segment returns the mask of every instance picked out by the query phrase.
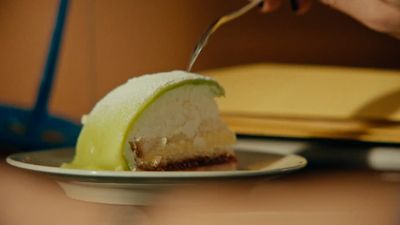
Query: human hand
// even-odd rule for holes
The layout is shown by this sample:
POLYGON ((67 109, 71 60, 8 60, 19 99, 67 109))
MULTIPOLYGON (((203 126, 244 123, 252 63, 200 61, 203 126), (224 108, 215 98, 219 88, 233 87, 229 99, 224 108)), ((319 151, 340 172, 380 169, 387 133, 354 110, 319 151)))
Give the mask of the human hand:
MULTIPOLYGON (((320 2, 327 5, 352 17, 373 30, 389 34, 400 39, 400 0, 320 0, 320 2)), ((269 12, 277 10, 281 5, 284 0, 265 0, 262 10, 264 12, 269 12)), ((303 14, 308 11, 312 4, 312 0, 296 0, 298 4, 297 14, 303 14)))

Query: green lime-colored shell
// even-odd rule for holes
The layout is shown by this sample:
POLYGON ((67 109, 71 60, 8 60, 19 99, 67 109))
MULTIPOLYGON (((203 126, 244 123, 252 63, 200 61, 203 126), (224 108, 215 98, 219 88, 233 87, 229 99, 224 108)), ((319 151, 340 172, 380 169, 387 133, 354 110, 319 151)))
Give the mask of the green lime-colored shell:
POLYGON ((171 90, 187 85, 206 85, 212 93, 216 96, 224 95, 224 90, 216 81, 210 78, 182 71, 174 71, 169 72, 146 75, 131 79, 124 84, 114 89, 98 102, 89 115, 84 118, 84 125, 78 139, 75 156, 72 162, 62 166, 64 167, 71 168, 101 170, 129 170, 128 163, 124 156, 124 152, 128 145, 127 138, 135 123, 144 110, 161 96, 171 90))

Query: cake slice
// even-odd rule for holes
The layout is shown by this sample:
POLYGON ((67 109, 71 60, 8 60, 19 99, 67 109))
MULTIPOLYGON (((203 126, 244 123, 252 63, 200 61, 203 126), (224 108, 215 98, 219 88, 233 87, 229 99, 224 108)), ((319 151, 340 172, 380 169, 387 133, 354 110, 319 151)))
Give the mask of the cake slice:
POLYGON ((236 160, 232 147, 236 140, 234 134, 221 119, 214 97, 224 95, 224 90, 214 79, 181 71, 170 72, 146 75, 131 79, 127 82, 113 90, 97 103, 89 115, 85 116, 82 121, 84 125, 78 139, 75 156, 72 162, 63 166, 69 168, 104 170, 124 170, 163 171, 186 170, 230 170, 235 168, 236 160))

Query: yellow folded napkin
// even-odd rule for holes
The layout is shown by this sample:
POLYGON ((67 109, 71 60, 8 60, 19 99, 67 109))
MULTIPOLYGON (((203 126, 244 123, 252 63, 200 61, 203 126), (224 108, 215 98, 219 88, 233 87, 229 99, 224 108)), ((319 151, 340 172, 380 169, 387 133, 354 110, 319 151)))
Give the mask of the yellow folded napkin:
POLYGON ((301 65, 257 64, 206 71, 202 74, 213 76, 226 88, 226 97, 218 101, 222 115, 236 132, 247 134, 307 137, 341 138, 373 141, 400 142, 400 70, 390 70, 301 65))

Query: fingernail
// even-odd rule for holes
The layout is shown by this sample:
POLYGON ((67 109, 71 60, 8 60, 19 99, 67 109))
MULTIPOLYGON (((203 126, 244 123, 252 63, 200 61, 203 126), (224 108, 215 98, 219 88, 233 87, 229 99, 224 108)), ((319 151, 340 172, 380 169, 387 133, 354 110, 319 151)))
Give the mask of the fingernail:
POLYGON ((267 1, 262 1, 258 6, 260 7, 262 12, 267 12, 271 11, 272 8, 270 3, 267 1))
POLYGON ((293 12, 297 12, 299 9, 299 5, 297 0, 290 0, 290 2, 291 8, 293 12))
POLYGON ((261 8, 263 12, 269 12, 271 7, 270 6, 268 2, 264 2, 264 0, 260 5, 261 8))

